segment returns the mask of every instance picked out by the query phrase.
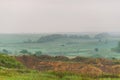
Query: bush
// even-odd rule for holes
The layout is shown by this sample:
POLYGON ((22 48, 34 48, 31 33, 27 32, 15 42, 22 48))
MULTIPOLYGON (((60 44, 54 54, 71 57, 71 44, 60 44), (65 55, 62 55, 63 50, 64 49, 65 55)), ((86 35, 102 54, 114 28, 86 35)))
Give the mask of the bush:
POLYGON ((3 49, 2 52, 5 53, 9 53, 9 51, 5 49, 3 49))
POLYGON ((24 49, 19 52, 25 55, 26 54, 32 55, 31 54, 31 52, 27 51, 29 50, 24 49))
POLYGON ((16 61, 17 60, 13 57, 11 57, 7 55, 0 54, 0 66, 7 68, 24 68, 24 67, 20 62, 16 61))
POLYGON ((21 53, 28 53, 28 51, 24 49, 19 52, 21 53))
POLYGON ((42 52, 40 51, 36 51, 34 55, 34 56, 38 56, 42 55, 42 52))

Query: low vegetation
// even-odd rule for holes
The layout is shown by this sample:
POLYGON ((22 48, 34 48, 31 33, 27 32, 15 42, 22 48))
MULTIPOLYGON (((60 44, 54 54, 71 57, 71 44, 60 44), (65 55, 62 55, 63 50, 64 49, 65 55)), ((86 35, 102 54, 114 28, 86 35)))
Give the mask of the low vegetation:
POLYGON ((24 67, 20 62, 16 61, 15 57, 11 56, 11 57, 7 55, 3 54, 0 54, 0 67, 3 68, 18 68, 16 69, 24 68, 24 67))
POLYGON ((79 56, 74 58, 70 58, 63 56, 50 56, 46 55, 36 56, 27 56, 23 55, 25 56, 19 56, 15 58, 18 60, 22 63, 29 68, 38 70, 39 71, 43 71, 41 72, 47 71, 64 72, 71 72, 75 74, 80 74, 80 75, 94 78, 99 77, 103 77, 107 76, 111 78, 116 77, 114 78, 118 78, 120 73, 119 70, 120 72, 120 60, 115 59, 111 59, 97 58, 91 58, 79 57, 79 56))
POLYGON ((36 56, 32 55, 14 56, 9 56, 4 54, 0 54, 0 80, 119 80, 120 78, 120 64, 119 66, 120 60, 115 59, 111 60, 99 58, 91 58, 79 57, 79 56, 74 58, 70 58, 63 56, 52 56, 44 55, 36 56))

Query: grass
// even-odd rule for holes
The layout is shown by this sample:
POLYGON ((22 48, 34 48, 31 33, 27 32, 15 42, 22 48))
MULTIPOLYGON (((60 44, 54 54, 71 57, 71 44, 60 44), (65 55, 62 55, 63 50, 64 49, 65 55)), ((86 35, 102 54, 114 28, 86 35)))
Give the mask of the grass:
POLYGON ((34 70, 30 70, 26 68, 13 57, 7 56, 9 55, 0 54, 0 80, 120 80, 120 78, 114 77, 116 78, 109 78, 108 76, 106 77, 90 77, 89 75, 89 77, 85 75, 78 74, 70 72, 65 72, 64 70, 64 72, 48 71, 41 72, 34 70))
POLYGON ((20 62, 16 61, 15 57, 11 57, 7 55, 3 54, 0 53, 0 69, 5 67, 6 68, 24 68, 24 67, 20 62))
MULTIPOLYGON (((15 71, 12 71, 12 75, 10 72, 9 74, 9 70, 8 73, 3 75, 1 75, 0 76, 0 80, 120 80, 120 78, 91 78, 79 75, 67 73, 63 73, 59 74, 55 72, 50 73, 52 72, 37 72, 33 71, 29 73, 19 73, 15 71), (60 75, 63 75, 61 78, 60 75)), ((1 70, 0 73, 1 74, 1 70)))

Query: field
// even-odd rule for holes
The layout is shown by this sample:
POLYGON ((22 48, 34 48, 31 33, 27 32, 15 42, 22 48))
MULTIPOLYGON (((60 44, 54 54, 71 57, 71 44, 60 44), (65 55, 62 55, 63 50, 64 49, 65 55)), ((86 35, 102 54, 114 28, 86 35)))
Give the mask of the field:
MULTIPOLYGON (((71 57, 80 56, 93 57, 97 57, 114 58, 120 58, 120 54, 115 52, 111 51, 111 48, 113 48, 117 47, 118 43, 118 42, 120 39, 120 37, 113 37, 102 39, 104 40, 100 42, 99 39, 92 38, 88 39, 78 38, 62 38, 56 39, 53 41, 49 41, 37 43, 24 43, 24 42, 29 40, 34 41, 38 40, 41 36, 49 35, 47 34, 1 34, 0 37, 0 51, 2 52, 3 49, 6 49, 10 54, 11 55, 19 55, 21 50, 25 49, 29 51, 31 53, 35 53, 37 51, 41 51, 43 55, 44 54, 53 55, 53 56, 58 55, 63 55, 71 57), (98 50, 96 53, 95 48, 98 48, 99 52, 98 50)), ((93 34, 91 34, 89 35, 93 37, 93 34)))
POLYGON ((1 76, 0 74, 0 80, 119 80, 120 78, 96 78, 84 77, 80 75, 71 74, 69 73, 65 73, 64 76, 63 74, 61 78, 61 74, 62 74, 64 73, 59 73, 58 75, 58 73, 44 72, 34 72, 36 71, 29 73, 19 73, 14 71, 10 72, 8 69, 6 73, 4 69, 4 72, 0 71, 1 76))

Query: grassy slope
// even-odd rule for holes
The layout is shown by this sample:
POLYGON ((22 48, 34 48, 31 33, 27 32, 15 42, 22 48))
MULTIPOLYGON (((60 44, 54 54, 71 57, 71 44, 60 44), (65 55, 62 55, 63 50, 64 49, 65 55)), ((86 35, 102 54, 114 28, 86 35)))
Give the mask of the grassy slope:
POLYGON ((16 68, 17 69, 24 68, 24 67, 20 62, 16 61, 15 57, 12 57, 11 55, 11 57, 7 55, 3 54, 0 54, 0 66, 1 70, 3 68, 16 68))
POLYGON ((18 73, 13 71, 12 74, 11 74, 7 72, 8 73, 1 76, 0 74, 0 80, 120 80, 120 78, 95 78, 83 77, 80 75, 76 75, 72 74, 74 75, 68 74, 70 73, 64 74, 61 78, 61 74, 62 74, 64 73, 58 74, 57 74, 46 72, 38 72, 24 73, 18 73))
MULTIPOLYGON (((49 71, 45 72, 40 72, 33 70, 29 70, 25 68, 24 67, 22 64, 17 61, 16 61, 14 57, 11 57, 6 55, 0 54, 0 68, 1 66, 0 71, 0 80, 96 80, 96 78, 90 78, 83 76, 83 77, 79 74, 70 73, 66 72, 68 73, 64 72, 51 72, 53 71, 47 72, 49 71)), ((112 79, 108 78, 97 78, 97 80, 119 80, 119 78, 110 78, 112 79)))

